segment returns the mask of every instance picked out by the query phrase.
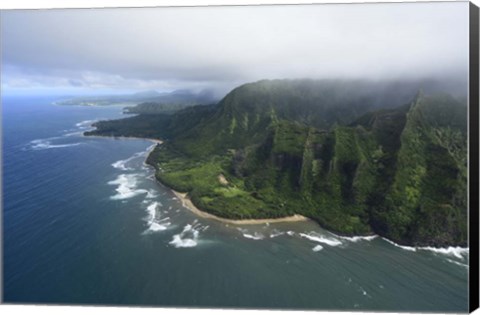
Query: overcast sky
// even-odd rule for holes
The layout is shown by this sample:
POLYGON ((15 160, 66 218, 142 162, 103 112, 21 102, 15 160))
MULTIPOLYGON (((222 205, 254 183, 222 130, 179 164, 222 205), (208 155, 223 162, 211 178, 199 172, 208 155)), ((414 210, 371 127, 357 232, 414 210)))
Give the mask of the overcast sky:
POLYGON ((416 78, 431 78, 442 79, 452 76, 466 76, 468 68, 468 2, 453 3, 404 3, 394 4, 316 5, 239 7, 53 10, 3 11, 1 16, 2 86, 3 93, 106 93, 154 89, 161 91, 188 88, 198 89, 213 88, 221 93, 241 83, 264 79, 287 78, 370 78, 375 79, 416 78))

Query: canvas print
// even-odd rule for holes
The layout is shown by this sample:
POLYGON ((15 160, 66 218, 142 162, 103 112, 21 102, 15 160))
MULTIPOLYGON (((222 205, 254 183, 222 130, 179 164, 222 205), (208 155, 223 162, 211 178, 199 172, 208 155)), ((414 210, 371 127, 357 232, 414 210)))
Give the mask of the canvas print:
POLYGON ((3 302, 18 304, 55 304, 408 312, 467 312, 469 299, 468 147, 469 2, 391 3, 83 9, 5 10, 1 12, 2 179, 3 302))

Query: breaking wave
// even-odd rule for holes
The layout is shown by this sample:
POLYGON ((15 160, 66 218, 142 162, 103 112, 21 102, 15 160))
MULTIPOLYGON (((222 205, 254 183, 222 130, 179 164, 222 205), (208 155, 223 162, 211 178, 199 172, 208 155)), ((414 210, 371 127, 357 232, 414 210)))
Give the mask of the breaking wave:
POLYGON ((94 120, 85 120, 78 123, 77 122, 75 126, 80 128, 83 129, 91 127, 92 124, 97 121, 96 119, 94 120))
POLYGON ((460 259, 464 259, 464 255, 465 256, 469 254, 469 250, 468 248, 456 247, 438 248, 432 247, 418 247, 419 250, 431 251, 432 252, 445 255, 454 256, 460 259))
POLYGON ((312 241, 320 243, 325 244, 332 247, 342 245, 342 242, 334 238, 328 238, 324 236, 314 232, 311 232, 307 234, 303 233, 299 233, 300 237, 306 238, 312 241))
POLYGON ((120 160, 111 164, 114 168, 119 169, 124 171, 133 170, 133 168, 131 168, 124 166, 133 158, 131 158, 124 160, 120 160))
POLYGON ((352 242, 357 243, 355 242, 364 241, 371 241, 377 238, 379 236, 377 235, 373 235, 369 236, 355 236, 351 237, 341 236, 337 236, 338 238, 352 242))
POLYGON ((149 151, 155 146, 155 144, 150 146, 145 150, 140 152, 138 152, 134 154, 130 157, 126 159, 117 161, 111 164, 114 168, 124 171, 134 170, 130 167, 127 167, 127 163, 128 163, 136 158, 144 156, 146 156, 149 151))
POLYGON ((439 254, 456 257, 460 259, 464 259, 466 257, 463 257, 469 254, 469 248, 457 247, 438 248, 434 247, 418 247, 404 246, 397 244, 392 241, 382 237, 382 239, 396 247, 401 248, 405 250, 416 252, 417 250, 430 251, 434 253, 439 254))
POLYGON ((417 248, 409 246, 403 246, 396 243, 392 241, 382 237, 383 240, 387 242, 396 247, 406 250, 416 252, 417 248))
POLYGON ((57 144, 52 144, 52 140, 59 139, 62 137, 50 137, 52 138, 40 139, 33 140, 28 144, 28 148, 32 150, 42 150, 56 148, 62 148, 76 146, 83 144, 81 143, 77 143, 57 144))
POLYGON ((199 233, 208 229, 209 226, 203 226, 193 223, 195 224, 187 224, 183 229, 181 233, 174 235, 172 239, 169 243, 170 244, 177 248, 185 248, 194 247, 198 245, 199 233))
POLYGON ((454 260, 450 259, 447 258, 446 260, 451 263, 455 264, 459 266, 461 266, 468 269, 469 267, 469 265, 458 262, 454 260))
POLYGON ((274 238, 285 234, 286 233, 275 229, 274 229, 270 235, 269 237, 272 238, 274 238))
POLYGON ((154 232, 167 230, 170 225, 171 225, 170 218, 168 217, 162 218, 158 218, 158 214, 157 210, 161 203, 157 202, 152 202, 147 208, 148 217, 147 218, 146 217, 147 221, 148 228, 146 232, 154 232))
POLYGON ((110 199, 115 200, 119 200, 128 199, 136 196, 142 194, 146 194, 148 198, 154 198, 155 196, 153 193, 145 189, 137 189, 137 179, 138 174, 120 174, 115 180, 107 182, 110 185, 115 185, 119 186, 115 189, 117 193, 116 195, 110 197, 110 199))
POLYGON ((265 238, 265 237, 262 233, 256 232, 254 232, 254 234, 243 233, 242 235, 246 238, 256 240, 261 240, 265 238))

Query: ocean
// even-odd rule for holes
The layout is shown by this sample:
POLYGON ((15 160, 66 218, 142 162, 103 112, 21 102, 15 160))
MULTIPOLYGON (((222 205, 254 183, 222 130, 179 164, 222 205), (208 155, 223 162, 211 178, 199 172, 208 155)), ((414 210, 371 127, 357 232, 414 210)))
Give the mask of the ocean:
POLYGON ((4 97, 2 110, 3 256, 3 297, 5 303, 38 304, 73 304, 283 309, 466 312, 468 301, 468 250, 458 248, 436 249, 401 247, 379 237, 342 238, 323 229, 313 222, 287 222, 246 226, 234 225, 199 217, 184 207, 171 190, 154 181, 152 168, 143 164, 154 143, 145 140, 86 137, 81 135, 96 120, 123 117, 120 106, 93 107, 52 105, 53 97, 4 97))

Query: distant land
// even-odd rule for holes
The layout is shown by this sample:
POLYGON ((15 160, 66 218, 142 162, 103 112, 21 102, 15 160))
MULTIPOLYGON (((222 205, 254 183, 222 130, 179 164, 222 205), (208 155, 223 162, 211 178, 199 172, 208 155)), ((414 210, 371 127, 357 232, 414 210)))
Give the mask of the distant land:
POLYGON ((310 218, 329 230, 344 235, 380 235, 403 245, 420 246, 467 246, 467 108, 464 96, 452 96, 430 86, 392 81, 381 83, 364 80, 265 80, 238 86, 217 103, 205 102, 200 106, 189 106, 177 111, 155 111, 152 104, 139 106, 150 110, 129 118, 94 123, 96 129, 84 135, 139 137, 162 139, 164 143, 155 147, 146 161, 156 168, 156 179, 177 191, 187 193, 195 207, 217 216, 230 219, 258 219, 288 217, 297 214, 310 218))
POLYGON ((161 93, 154 90, 149 91, 145 91, 132 94, 120 95, 89 96, 68 98, 56 101, 54 104, 67 106, 71 105, 92 106, 127 105, 132 105, 124 109, 126 113, 138 114, 143 113, 147 114, 152 113, 172 113, 187 106, 209 103, 213 103, 218 101, 210 90, 204 90, 197 92, 186 90, 177 90, 170 92, 161 93))

